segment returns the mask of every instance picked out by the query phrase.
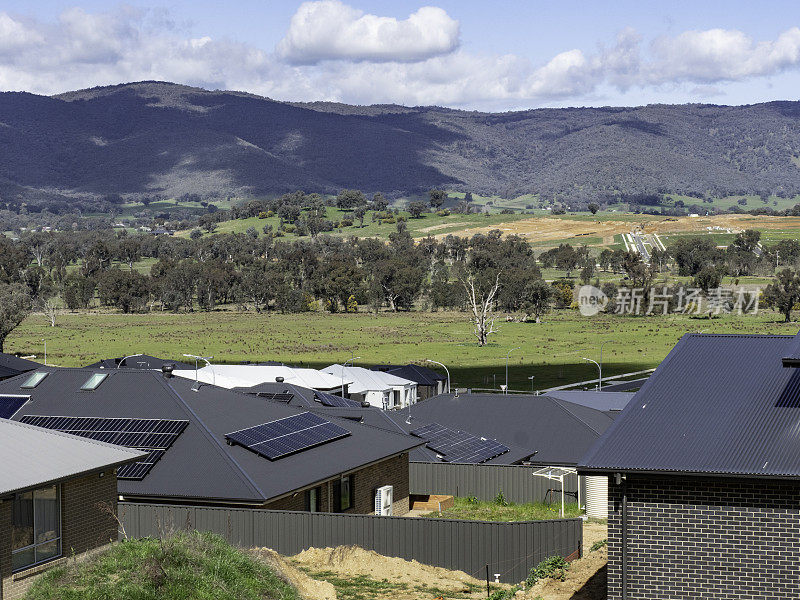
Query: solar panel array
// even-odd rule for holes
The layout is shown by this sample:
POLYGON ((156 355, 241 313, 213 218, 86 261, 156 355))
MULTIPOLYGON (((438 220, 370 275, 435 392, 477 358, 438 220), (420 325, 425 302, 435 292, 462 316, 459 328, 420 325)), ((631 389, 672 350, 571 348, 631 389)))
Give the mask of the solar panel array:
POLYGON ((352 408, 362 408, 361 402, 355 400, 344 398, 340 396, 317 391, 315 391, 315 399, 325 406, 333 407, 352 408))
POLYGON ((349 431, 319 416, 308 412, 298 414, 227 434, 226 438, 229 443, 240 445, 268 459, 273 460, 348 436, 349 431))
POLYGON ((29 398, 26 396, 0 395, 0 418, 4 418, 7 419, 12 417, 29 398))
POLYGON ((461 463, 480 464, 508 452, 510 448, 494 440, 482 438, 466 432, 445 427, 437 423, 432 423, 411 431, 411 435, 424 439, 427 447, 441 455, 444 461, 454 463, 461 463))
POLYGON ((126 479, 139 480, 143 479, 184 430, 189 422, 184 420, 171 420, 124 418, 40 416, 26 415, 20 420, 25 423, 99 441, 137 449, 148 452, 148 456, 139 461, 120 467, 117 473, 118 479, 126 479))
POLYGON ((284 393, 258 392, 254 393, 258 397, 267 399, 277 401, 288 403, 294 398, 294 394, 286 392, 284 393))

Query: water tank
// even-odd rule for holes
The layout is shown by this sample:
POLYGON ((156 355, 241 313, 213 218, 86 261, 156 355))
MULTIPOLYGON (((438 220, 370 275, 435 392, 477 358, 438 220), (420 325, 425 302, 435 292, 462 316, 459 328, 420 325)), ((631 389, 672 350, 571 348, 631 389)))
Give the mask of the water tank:
POLYGON ((608 476, 585 476, 586 486, 586 514, 588 518, 608 519, 608 476))

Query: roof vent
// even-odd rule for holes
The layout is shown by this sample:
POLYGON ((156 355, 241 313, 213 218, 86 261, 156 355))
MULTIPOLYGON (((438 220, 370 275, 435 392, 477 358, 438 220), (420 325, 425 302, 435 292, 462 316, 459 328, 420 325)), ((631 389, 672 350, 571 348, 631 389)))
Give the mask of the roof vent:
POLYGON ((174 364, 170 364, 164 363, 161 368, 163 376, 168 379, 172 377, 175 366, 174 364))
POLYGON ((783 356, 782 361, 783 367, 792 368, 800 367, 800 331, 790 343, 788 348, 788 352, 783 356))
POLYGON ((284 377, 280 376, 279 376, 275 378, 275 381, 278 383, 283 383, 284 381, 284 377))

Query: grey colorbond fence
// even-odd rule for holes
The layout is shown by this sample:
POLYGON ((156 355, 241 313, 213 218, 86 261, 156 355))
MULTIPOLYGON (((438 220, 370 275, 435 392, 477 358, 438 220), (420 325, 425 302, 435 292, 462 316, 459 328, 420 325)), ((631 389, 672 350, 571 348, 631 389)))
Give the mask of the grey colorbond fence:
MULTIPOLYGON (((463 497, 473 496, 484 501, 492 501, 501 489, 507 501, 518 503, 543 502, 561 502, 561 484, 557 481, 533 476, 532 472, 540 467, 532 466, 464 464, 410 462, 410 493, 415 494, 444 494, 463 497)), ((565 479, 565 501, 576 502, 579 480, 581 487, 581 504, 585 503, 585 479, 576 475, 567 475, 565 479)))
POLYGON ((383 555, 417 560, 422 563, 465 572, 483 579, 487 563, 491 574, 501 573, 501 582, 516 583, 525 579, 530 569, 548 556, 578 557, 582 546, 582 520, 568 519, 508 523, 321 513, 145 504, 120 502, 119 514, 129 537, 157 537, 165 532, 184 529, 215 532, 239 547, 269 547, 284 555, 292 555, 310 547, 324 548, 345 545, 356 545, 383 555))

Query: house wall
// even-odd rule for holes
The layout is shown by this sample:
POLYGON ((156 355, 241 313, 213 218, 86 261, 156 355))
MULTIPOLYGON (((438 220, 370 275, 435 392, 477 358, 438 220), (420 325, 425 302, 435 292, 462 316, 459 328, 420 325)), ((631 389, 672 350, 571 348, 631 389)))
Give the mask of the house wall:
POLYGON ((22 597, 37 575, 73 556, 78 556, 117 540, 118 534, 118 526, 114 518, 97 505, 102 504, 108 506, 116 515, 117 507, 117 479, 113 470, 104 471, 102 478, 96 473, 61 483, 61 496, 62 557, 12 574, 11 555, 12 502, 9 498, 0 502, 0 575, 2 582, 0 589, 0 599, 11 600, 22 597))
MULTIPOLYGON (((351 508, 342 512, 354 514, 367 514, 374 513, 374 504, 375 492, 377 488, 386 485, 393 485, 393 515, 398 516, 406 514, 409 509, 409 471, 408 452, 398 456, 375 464, 360 470, 353 472, 354 476, 353 486, 354 492, 354 500, 351 508)), ((306 511, 306 496, 304 491, 294 496, 290 496, 268 504, 265 508, 273 510, 287 510, 306 511)), ((338 478, 321 483, 320 508, 322 512, 330 511, 333 505, 333 485, 338 478)))
POLYGON ((800 597, 800 571, 797 566, 800 555, 800 484, 795 482, 745 479, 662 478, 629 476, 624 484, 609 483, 608 554, 608 600, 623 599, 623 548, 622 515, 623 485, 627 488, 626 596, 629 600, 661 598, 678 599, 700 598, 707 599, 779 599, 800 597))

